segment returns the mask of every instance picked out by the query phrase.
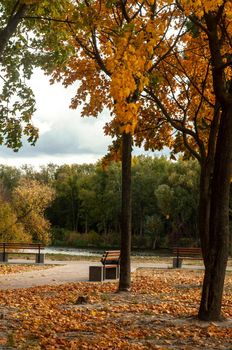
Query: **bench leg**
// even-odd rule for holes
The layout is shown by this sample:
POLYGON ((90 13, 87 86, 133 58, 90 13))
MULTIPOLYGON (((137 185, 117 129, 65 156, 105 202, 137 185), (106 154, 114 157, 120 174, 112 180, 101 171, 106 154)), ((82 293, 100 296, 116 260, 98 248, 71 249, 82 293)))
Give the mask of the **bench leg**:
POLYGON ((0 262, 8 262, 8 253, 5 253, 1 252, 0 255, 0 262))
POLYGON ((113 267, 104 267, 104 279, 117 279, 119 276, 119 270, 117 266, 113 267))
POLYGON ((120 276, 120 265, 117 266, 116 275, 117 280, 120 276))
POLYGON ((173 258, 173 268, 181 268, 182 267, 182 263, 183 259, 178 257, 174 257, 176 258, 173 258))
POLYGON ((89 266, 89 281, 98 281, 102 282, 103 280, 103 266, 89 266))
POLYGON ((35 262, 38 263, 44 263, 45 258, 45 254, 38 253, 36 254, 36 258, 35 262))

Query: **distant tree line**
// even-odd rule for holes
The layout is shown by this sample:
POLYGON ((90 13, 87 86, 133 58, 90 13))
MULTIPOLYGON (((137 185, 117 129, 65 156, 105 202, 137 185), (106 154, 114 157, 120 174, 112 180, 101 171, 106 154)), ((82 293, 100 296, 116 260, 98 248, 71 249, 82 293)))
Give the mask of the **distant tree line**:
MULTIPOLYGON (((18 168, 1 165, 0 170, 1 198, 6 203, 12 203, 17 189, 23 180, 28 192, 30 190, 40 199, 31 204, 38 208, 38 203, 41 203, 41 195, 46 193, 49 200, 47 204, 43 206, 43 211, 51 201, 51 203, 45 212, 47 220, 51 223, 52 229, 50 240, 53 244, 80 246, 92 245, 99 246, 115 246, 119 245, 120 229, 120 217, 121 175, 119 163, 113 163, 104 169, 98 164, 68 165, 57 166, 52 163, 37 170, 30 166, 25 166, 18 168), (36 183, 40 188, 31 190, 36 183), (55 193, 54 198, 51 193, 55 193)), ((172 162, 163 157, 157 158, 141 156, 133 158, 132 172, 133 216, 132 224, 133 240, 132 244, 134 248, 153 248, 167 247, 171 244, 198 244, 197 221, 199 167, 197 162, 180 160, 172 162)), ((16 206, 20 206, 25 199, 17 202, 16 206)), ((4 238, 0 232, 2 240, 4 238)), ((33 197, 30 193, 29 198, 33 197)), ((36 236, 32 234, 32 238, 36 236)))

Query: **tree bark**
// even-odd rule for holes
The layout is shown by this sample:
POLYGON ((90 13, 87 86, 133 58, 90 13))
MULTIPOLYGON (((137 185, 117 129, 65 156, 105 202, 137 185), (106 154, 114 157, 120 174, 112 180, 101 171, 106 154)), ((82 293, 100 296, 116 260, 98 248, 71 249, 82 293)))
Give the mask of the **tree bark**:
POLYGON ((208 142, 207 151, 207 155, 204 150, 201 154, 201 159, 200 166, 201 170, 200 177, 200 185, 199 208, 199 218, 198 222, 199 228, 199 232, 204 261, 208 250, 209 240, 209 231, 210 213, 211 191, 212 179, 214 167, 215 154, 219 125, 221 111, 220 108, 220 104, 216 100, 214 112, 214 117, 211 124, 208 142))
POLYGON ((219 130, 215 158, 214 169, 212 183, 212 189, 210 207, 209 236, 208 249, 205 258, 205 274, 203 284, 201 303, 198 316, 201 320, 221 320, 221 308, 225 275, 228 256, 229 230, 229 203, 230 185, 232 173, 232 105, 228 105, 223 108, 219 130))
POLYGON ((205 259, 208 249, 209 237, 209 233, 210 211, 210 195, 211 175, 212 173, 206 163, 207 162, 203 162, 201 165, 200 181, 199 202, 199 207, 198 211, 199 219, 198 217, 199 233, 204 263, 206 262, 205 259))
POLYGON ((2 61, 3 52, 9 40, 15 32, 19 24, 26 12, 28 7, 28 5, 24 4, 19 4, 19 0, 16 4, 12 14, 9 18, 8 22, 4 29, 0 31, 0 61, 2 61))
POLYGON ((131 263, 130 259, 131 251, 131 204, 131 165, 132 143, 132 135, 124 132, 122 136, 122 184, 121 223, 121 259, 120 270, 119 291, 129 291, 131 284, 131 263))
POLYGON ((221 108, 221 115, 216 147, 212 180, 210 207, 208 246, 205 258, 205 274, 203 284, 201 301, 198 315, 200 319, 210 321, 222 319, 221 310, 225 275, 228 256, 229 240, 229 203, 230 185, 232 173, 232 83, 227 77, 224 70, 223 57, 224 53, 222 49, 224 42, 221 40, 226 38, 226 36, 219 37, 220 32, 219 27, 222 28, 220 21, 223 20, 223 15, 224 5, 218 7, 218 13, 211 12, 207 13, 204 17, 207 28, 207 32, 210 52, 211 56, 213 87, 216 98, 221 108))

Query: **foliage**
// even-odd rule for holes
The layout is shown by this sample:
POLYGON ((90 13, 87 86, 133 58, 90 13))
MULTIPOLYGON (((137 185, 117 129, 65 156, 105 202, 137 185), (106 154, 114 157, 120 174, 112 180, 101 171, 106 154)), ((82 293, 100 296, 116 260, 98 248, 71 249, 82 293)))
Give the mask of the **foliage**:
POLYGON ((12 198, 14 209, 17 214, 18 219, 23 225, 25 229, 30 235, 34 241, 44 242, 46 244, 50 242, 50 224, 44 217, 44 211, 54 198, 54 191, 48 185, 42 184, 35 180, 22 179, 19 185, 14 189, 13 193, 12 198))
MULTIPOLYGON (((87 246, 91 245, 102 246, 118 246, 120 239, 120 213, 121 181, 120 164, 115 162, 104 169, 98 164, 68 165, 56 166, 51 164, 38 170, 24 166, 20 169, 1 166, 0 179, 8 189, 8 200, 16 191, 18 197, 14 206, 20 205, 16 211, 18 218, 28 211, 27 224, 31 233, 43 231, 43 223, 39 224, 34 213, 35 208, 40 211, 41 205, 46 218, 52 223, 52 243, 60 245, 87 246), (24 179, 23 201, 21 192, 17 188, 26 176, 28 185, 26 185, 24 179), (46 202, 51 196, 49 186, 55 191, 55 197, 51 203, 46 202), (91 241, 91 231, 96 232, 97 238, 91 241), (26 186, 31 187, 31 192, 26 190, 26 186), (37 227, 33 229, 32 225, 37 223, 37 227), (30 210, 32 204, 33 210, 33 216, 30 210)), ((132 174, 133 215, 132 219, 133 247, 148 248, 173 245, 177 243, 179 239, 190 238, 197 244, 198 237, 197 232, 197 218, 199 168, 196 162, 179 160, 175 162, 168 161, 165 157, 156 158, 140 156, 133 159, 132 174), (172 197, 161 195, 161 188, 169 187, 173 194, 172 197)), ((24 222, 24 218, 20 222, 24 222)))
MULTIPOLYGON (((139 134, 143 138, 143 133, 140 124, 145 119, 143 126, 153 115, 142 95, 151 82, 160 81, 158 72, 162 61, 168 57, 171 51, 175 46, 182 32, 186 20, 180 15, 178 21, 179 29, 174 25, 173 18, 180 13, 178 7, 164 1, 157 5, 152 2, 113 2, 109 5, 108 1, 95 1, 87 4, 79 2, 70 4, 68 13, 63 14, 63 21, 44 21, 43 26, 38 29, 41 37, 41 45, 39 49, 41 53, 41 64, 48 74, 52 74, 52 82, 61 81, 66 87, 78 79, 79 85, 76 93, 71 102, 71 108, 75 108, 82 103, 82 116, 97 116, 106 106, 112 113, 112 120, 105 128, 106 133, 119 137, 124 133, 139 134), (169 31, 176 29, 175 35, 169 35, 169 31)), ((165 144, 169 144, 172 138, 171 134, 172 130, 167 124, 158 125, 159 140, 156 136, 156 148, 161 149, 165 144)), ((120 152, 119 148, 115 151, 114 158, 120 158, 120 152)))
POLYGON ((0 232, 1 232, 0 236, 0 240, 4 242, 15 241, 28 241, 30 240, 30 236, 26 233, 22 224, 17 221, 17 217, 13 209, 10 204, 5 201, 1 199, 0 202, 0 232))
MULTIPOLYGON (((196 222, 198 175, 198 165, 194 162, 185 162, 180 160, 175 164, 164 158, 154 158, 141 156, 134 158, 132 169, 133 218, 132 225, 133 237, 141 236, 141 242, 140 247, 151 248, 154 243, 151 238, 146 240, 145 236, 154 237, 169 236, 169 245, 176 230, 178 237, 189 236, 196 238, 196 222), (161 199, 155 193, 163 186, 170 186, 174 192, 173 199, 168 198, 171 206, 169 213, 162 211, 161 199), (155 215, 160 223, 152 232, 148 232, 148 220, 155 215), (171 217, 167 220, 168 213, 171 217)), ((91 173, 85 171, 86 165, 67 166, 58 168, 53 185, 56 189, 56 199, 47 213, 53 225, 62 227, 71 230, 75 229, 72 225, 73 212, 75 208, 75 216, 78 220, 78 232, 86 233, 92 229, 104 237, 103 241, 106 245, 105 236, 109 240, 111 236, 119 236, 120 230, 120 199, 121 193, 120 176, 120 167, 118 163, 113 163, 104 170, 97 165, 91 167, 91 173), (75 173, 75 185, 72 196, 69 195, 70 187, 69 187, 75 173)), ((66 244, 66 237, 59 234, 56 238, 66 244)), ((137 246, 137 239, 133 239, 132 245, 137 246)), ((86 241, 87 236, 83 235, 81 239, 86 241)), ((160 238, 157 242, 158 246, 160 238)))
POLYGON ((40 241, 46 244, 50 242, 50 223, 44 216, 44 212, 54 198, 55 191, 48 185, 44 184, 32 179, 26 179, 23 174, 19 169, 2 166, 0 176, 2 187, 0 197, 0 241, 40 241), (9 174, 10 176, 6 180, 5 176, 9 174))
POLYGON ((31 88, 27 85, 26 81, 32 75, 33 59, 33 54, 29 47, 30 45, 29 41, 28 28, 24 26, 20 28, 21 17, 26 13, 30 6, 25 5, 17 1, 2 1, 0 8, 1 15, 0 20, 0 33, 1 43, 0 48, 1 92, 0 99, 1 125, 0 144, 5 144, 9 147, 17 151, 22 144, 21 139, 23 135, 27 136, 29 143, 34 144, 38 136, 38 130, 31 124, 31 117, 35 109, 35 100, 31 88))
POLYGON ((38 58, 35 48, 40 40, 39 35, 35 35, 35 28, 40 26, 41 16, 45 15, 53 17, 58 16, 61 9, 65 12, 65 8, 70 2, 65 0, 58 1, 36 0, 11 0, 2 0, 0 6, 0 112, 1 116, 0 131, 0 143, 5 145, 16 151, 22 146, 22 139, 26 138, 31 145, 34 145, 38 137, 38 129, 32 124, 32 116, 35 111, 35 100, 34 95, 29 83, 34 68, 39 65, 38 58))

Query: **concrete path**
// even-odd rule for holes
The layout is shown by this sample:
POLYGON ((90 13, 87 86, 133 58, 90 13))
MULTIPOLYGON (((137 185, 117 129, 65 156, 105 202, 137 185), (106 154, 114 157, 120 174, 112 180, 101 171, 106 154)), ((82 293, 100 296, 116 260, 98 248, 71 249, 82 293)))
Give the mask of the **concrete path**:
MULTIPOLYGON (((37 270, 18 273, 11 274, 7 275, 0 275, 0 289, 6 289, 27 288, 40 285, 51 285, 72 282, 84 281, 87 282, 89 278, 89 265, 98 265, 98 263, 89 261, 65 261, 61 262, 55 261, 47 261, 45 265, 52 264, 57 265, 46 269, 37 270)), ((132 266, 132 271, 135 271, 137 267, 146 267, 167 268, 167 265, 163 264, 141 263, 141 264, 135 262, 132 266)), ((19 260, 12 261, 12 263, 24 263, 27 261, 19 260)))
MULTIPOLYGON (((0 289, 5 289, 26 288, 41 285, 61 284, 62 283, 81 281, 88 281, 88 271, 90 263, 87 261, 80 261, 58 262, 50 261, 45 264, 51 264, 56 265, 49 268, 38 270, 24 272, 5 275, 0 275, 0 289)), ((22 261, 19 263, 23 263, 22 261)))
MULTIPOLYGON (((0 275, 0 289, 8 289, 27 288, 35 286, 44 285, 53 285, 71 282, 85 281, 86 282, 88 281, 89 271, 89 265, 98 265, 98 263, 89 261, 65 261, 61 262, 47 261, 46 264, 55 264, 55 266, 45 269, 25 272, 6 275, 0 275)), ((160 269, 164 269, 171 268, 171 264, 145 263, 132 263, 132 272, 139 268, 144 267, 148 267, 160 269)), ((187 265, 183 265, 183 269, 203 269, 203 267, 197 266, 187 265)), ((15 260, 14 263, 23 263, 23 261, 15 260)), ((231 265, 227 270, 232 270, 231 265)))

